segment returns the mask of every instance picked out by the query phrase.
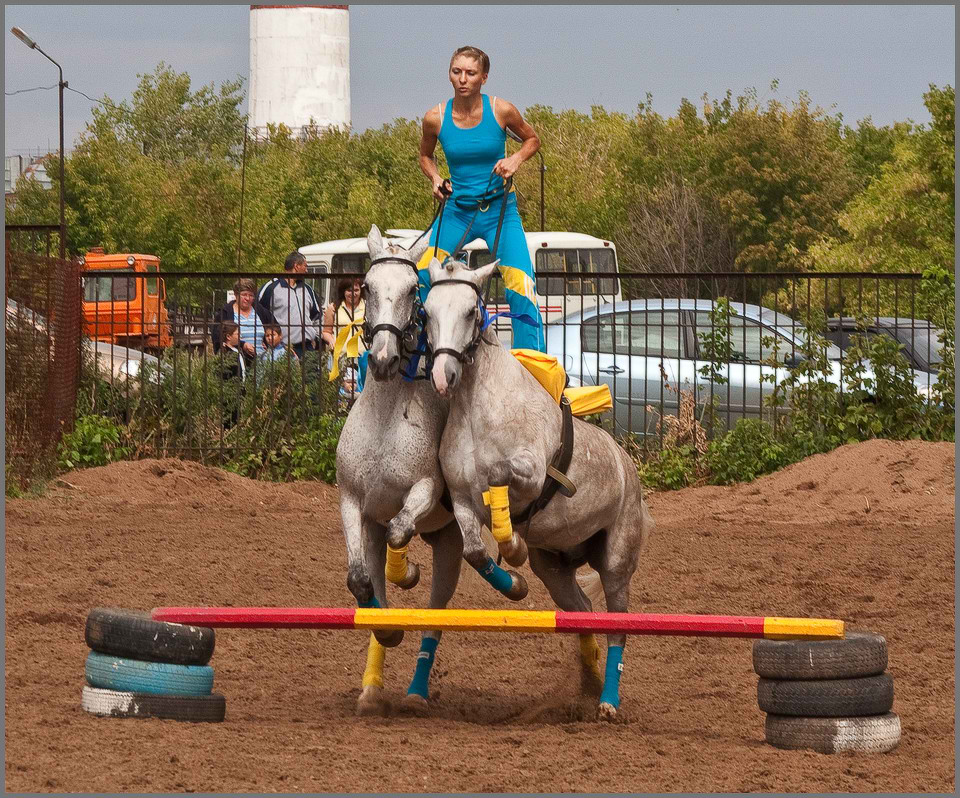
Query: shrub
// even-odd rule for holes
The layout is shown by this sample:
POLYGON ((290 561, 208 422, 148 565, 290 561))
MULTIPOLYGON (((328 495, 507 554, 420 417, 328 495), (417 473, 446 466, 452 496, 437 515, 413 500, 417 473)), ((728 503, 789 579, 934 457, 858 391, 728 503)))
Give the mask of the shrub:
POLYGON ((720 438, 709 442, 703 465, 709 473, 709 483, 714 484, 731 484, 737 482, 749 482, 759 476, 777 470, 790 462, 787 447, 777 440, 773 427, 765 421, 758 419, 740 419, 733 429, 720 438))
POLYGON ((111 419, 97 415, 81 416, 76 422, 74 430, 62 439, 59 450, 59 465, 65 469, 82 468, 107 465, 111 462, 122 459, 128 455, 129 449, 121 444, 124 438, 124 431, 111 419))

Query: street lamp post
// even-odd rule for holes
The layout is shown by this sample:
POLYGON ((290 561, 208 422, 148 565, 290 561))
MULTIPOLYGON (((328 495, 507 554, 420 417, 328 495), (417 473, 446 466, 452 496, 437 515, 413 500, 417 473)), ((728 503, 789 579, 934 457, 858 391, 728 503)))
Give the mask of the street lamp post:
POLYGON ((38 46, 36 42, 17 26, 11 28, 11 32, 29 47, 36 50, 53 63, 59 69, 59 126, 60 148, 60 188, 59 195, 60 217, 60 245, 59 252, 61 260, 65 259, 66 247, 65 200, 64 131, 64 90, 68 85, 63 79, 63 74, 61 66, 38 46))

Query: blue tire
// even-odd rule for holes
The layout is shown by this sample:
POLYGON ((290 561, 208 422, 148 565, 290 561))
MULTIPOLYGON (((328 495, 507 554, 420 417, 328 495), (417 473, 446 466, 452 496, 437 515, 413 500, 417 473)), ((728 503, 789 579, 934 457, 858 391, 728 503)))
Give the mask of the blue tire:
POLYGON ((106 655, 91 651, 86 661, 85 674, 87 683, 94 687, 112 690, 165 695, 196 696, 209 695, 212 691, 214 672, 211 666, 194 666, 145 661, 106 655))

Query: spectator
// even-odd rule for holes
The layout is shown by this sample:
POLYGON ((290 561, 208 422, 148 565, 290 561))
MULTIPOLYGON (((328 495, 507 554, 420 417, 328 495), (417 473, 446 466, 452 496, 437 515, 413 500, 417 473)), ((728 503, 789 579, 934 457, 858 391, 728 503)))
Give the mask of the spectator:
MULTIPOLYGON (((341 330, 352 322, 362 320, 364 313, 364 303, 361 299, 362 278, 346 277, 338 281, 335 301, 326 307, 324 317, 323 340, 333 351, 337 336, 341 330)), ((339 355, 339 370, 342 376, 341 397, 348 407, 354 401, 359 390, 359 358, 347 356, 344 352, 339 355)), ((358 354, 362 356, 366 348, 361 337, 358 341, 358 354)), ((360 330, 355 326, 351 332, 351 336, 360 330)))
MULTIPOLYGON (((340 330, 351 322, 364 317, 364 303, 361 299, 361 287, 363 282, 361 278, 348 278, 340 278, 337 285, 335 301, 329 304, 325 310, 322 337, 327 346, 333 349, 336 337, 340 330)), ((361 339, 359 343, 361 353, 366 349, 361 339)))
POLYGON ((239 326, 239 339, 242 345, 237 348, 242 349, 247 361, 247 365, 251 364, 258 353, 262 351, 262 337, 264 325, 275 320, 270 310, 256 300, 256 287, 253 279, 241 278, 234 285, 235 299, 225 304, 214 316, 213 341, 214 353, 218 353, 221 345, 219 322, 236 322, 239 326))
POLYGON ((285 360, 291 360, 295 363, 299 361, 299 357, 291 346, 284 343, 282 328, 278 323, 273 322, 264 326, 263 342, 263 350, 258 357, 256 365, 256 383, 258 387, 262 385, 265 375, 270 372, 285 360))
POLYGON ((294 251, 285 259, 284 268, 288 276, 278 277, 266 283, 260 291, 259 302, 272 312, 274 321, 281 326, 284 340, 302 360, 307 350, 319 350, 323 346, 320 332, 321 316, 320 306, 315 293, 305 282, 302 276, 306 271, 306 259, 301 253, 294 251))
POLYGON ((219 338, 222 344, 221 349, 221 355, 223 359, 222 378, 229 387, 225 400, 228 414, 224 424, 226 430, 235 425, 239 419, 239 405, 244 392, 244 387, 247 371, 247 364, 245 354, 240 348, 240 328, 235 322, 227 321, 219 324, 219 338))

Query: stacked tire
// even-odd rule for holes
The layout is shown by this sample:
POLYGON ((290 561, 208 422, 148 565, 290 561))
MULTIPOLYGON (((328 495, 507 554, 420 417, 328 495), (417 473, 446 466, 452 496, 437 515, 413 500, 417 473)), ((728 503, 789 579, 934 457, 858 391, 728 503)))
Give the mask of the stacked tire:
POLYGON ((886 640, 882 636, 865 632, 850 632, 841 640, 797 641, 758 640, 753 646, 753 669, 761 677, 758 684, 759 708, 766 713, 765 738, 767 743, 782 749, 810 749, 823 753, 855 752, 880 753, 892 750, 899 743, 901 732, 900 718, 892 711, 894 693, 892 676, 886 672, 888 657, 886 640))
POLYGON ((97 715, 117 717, 160 718, 196 722, 221 722, 225 715, 225 697, 212 691, 214 672, 208 663, 214 651, 215 638, 214 629, 151 620, 149 612, 110 608, 94 608, 88 615, 85 630, 85 640, 90 649, 85 666, 86 683, 82 692, 82 709, 97 715))

